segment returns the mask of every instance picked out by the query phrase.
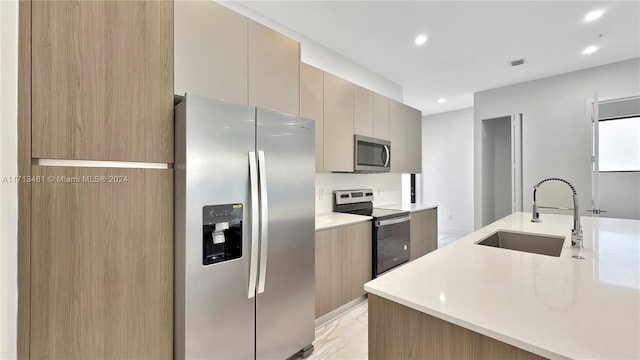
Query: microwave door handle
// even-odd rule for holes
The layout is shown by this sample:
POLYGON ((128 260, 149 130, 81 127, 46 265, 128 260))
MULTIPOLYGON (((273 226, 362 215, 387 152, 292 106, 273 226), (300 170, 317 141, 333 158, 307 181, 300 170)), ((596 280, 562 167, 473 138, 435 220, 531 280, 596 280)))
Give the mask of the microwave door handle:
POLYGON ((386 154, 386 158, 384 162, 384 167, 387 167, 389 165, 390 155, 389 147, 387 145, 383 145, 384 150, 386 154))
POLYGON ((375 226, 379 227, 396 224, 404 222, 411 220, 411 216, 407 215, 399 218, 396 218, 385 220, 376 221, 375 226))

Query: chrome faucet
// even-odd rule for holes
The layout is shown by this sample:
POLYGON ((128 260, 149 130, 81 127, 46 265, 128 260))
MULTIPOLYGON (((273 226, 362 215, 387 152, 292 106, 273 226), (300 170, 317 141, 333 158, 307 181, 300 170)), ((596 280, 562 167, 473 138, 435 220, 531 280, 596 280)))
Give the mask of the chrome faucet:
POLYGON ((536 202, 536 191, 540 185, 548 181, 559 181, 565 183, 571 188, 573 195, 573 213, 574 217, 573 222, 573 228, 571 232, 571 243, 572 247, 583 248, 583 234, 580 222, 578 199, 577 193, 573 185, 564 179, 556 178, 548 178, 541 181, 533 187, 533 202, 532 217, 531 221, 537 223, 541 222, 539 215, 538 208, 542 208, 566 210, 572 210, 567 208, 538 206, 536 202))

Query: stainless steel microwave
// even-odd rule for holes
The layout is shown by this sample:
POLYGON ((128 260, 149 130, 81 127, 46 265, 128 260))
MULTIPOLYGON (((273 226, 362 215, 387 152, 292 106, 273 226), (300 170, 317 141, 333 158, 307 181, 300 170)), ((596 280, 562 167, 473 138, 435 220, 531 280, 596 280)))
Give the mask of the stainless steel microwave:
POLYGON ((389 141, 367 137, 359 135, 354 135, 354 168, 355 172, 367 173, 384 172, 389 172, 391 164, 391 149, 389 141))

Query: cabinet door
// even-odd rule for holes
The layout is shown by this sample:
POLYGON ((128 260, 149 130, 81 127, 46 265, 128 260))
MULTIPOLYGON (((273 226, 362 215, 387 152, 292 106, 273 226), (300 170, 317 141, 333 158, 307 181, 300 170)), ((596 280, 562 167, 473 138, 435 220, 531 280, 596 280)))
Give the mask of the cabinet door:
POLYGON ((386 97, 376 93, 373 93, 373 137, 378 139, 389 140, 389 99, 386 97))
POLYGON ((175 58, 175 93, 179 95, 190 93, 215 99, 219 99, 240 104, 248 104, 248 69, 247 30, 248 22, 247 18, 212 1, 176 1, 174 10, 175 58))
POLYGON ((315 317, 318 318, 335 309, 341 305, 341 264, 340 229, 332 229, 330 230, 319 231, 315 233, 315 292, 316 296, 315 317))
POLYGON ((418 110, 410 107, 406 107, 407 116, 406 120, 407 128, 407 172, 409 173, 416 174, 421 173, 422 157, 421 158, 422 148, 422 121, 421 112, 418 110))
POLYGON ((353 140, 354 108, 353 84, 334 75, 324 72, 324 171, 344 171, 349 172, 354 170, 354 138, 353 140))
POLYGON ((354 225, 341 228, 341 249, 342 263, 341 272, 342 276, 341 299, 341 304, 345 304, 365 294, 364 284, 372 279, 372 231, 370 222, 354 225))
POLYGON ((252 20, 248 20, 248 77, 249 104, 271 110, 295 115, 299 115, 300 53, 300 43, 252 20))
POLYGON ((357 85, 354 85, 354 134, 373 137, 373 92, 357 85))
POLYGON ((407 140, 406 117, 405 105, 394 100, 390 100, 389 109, 389 121, 391 150, 391 172, 398 173, 407 173, 406 144, 407 140))
POLYGON ((173 2, 169 1, 32 1, 32 154, 33 158, 49 158, 159 162, 173 162, 173 2))
POLYGON ((301 78, 300 105, 300 116, 311 119, 315 121, 315 133, 316 151, 315 155, 316 163, 316 172, 321 172, 324 170, 323 143, 324 140, 323 125, 324 112, 323 107, 324 100, 323 95, 323 72, 317 68, 301 62, 300 74, 301 78))
POLYGON ((410 260, 414 260, 428 253, 437 249, 437 208, 411 213, 412 218, 410 224, 410 260))
POLYGON ((32 183, 31 290, 31 358, 85 359, 172 358, 173 327, 173 170, 94 168, 65 168, 32 166, 32 176, 43 176, 45 183, 32 183), (82 183, 84 176, 96 179, 101 176, 108 180, 124 181, 117 183, 82 183))

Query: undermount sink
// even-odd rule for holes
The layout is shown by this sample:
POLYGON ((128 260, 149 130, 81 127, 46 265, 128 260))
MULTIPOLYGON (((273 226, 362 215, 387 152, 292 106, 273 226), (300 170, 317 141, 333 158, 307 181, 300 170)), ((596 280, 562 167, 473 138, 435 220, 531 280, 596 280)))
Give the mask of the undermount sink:
POLYGON ((546 235, 525 233, 499 230, 476 243, 476 244, 513 250, 552 256, 559 257, 560 255, 565 238, 560 236, 546 235))

